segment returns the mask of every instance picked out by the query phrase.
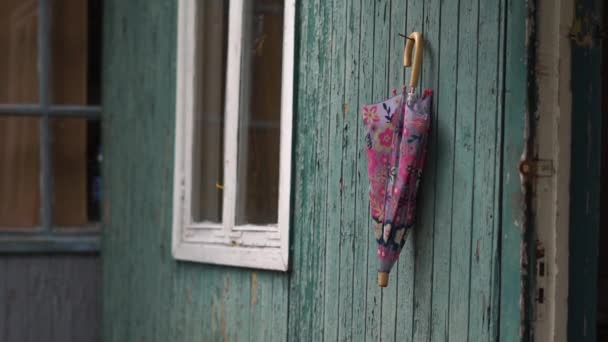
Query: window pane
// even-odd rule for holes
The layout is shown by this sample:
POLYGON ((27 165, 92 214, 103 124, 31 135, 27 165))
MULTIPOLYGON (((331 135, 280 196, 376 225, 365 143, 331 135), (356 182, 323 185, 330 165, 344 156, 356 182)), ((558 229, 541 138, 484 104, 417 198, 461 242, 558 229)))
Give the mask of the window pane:
POLYGON ((54 192, 53 197, 53 212, 54 226, 61 227, 87 227, 88 222, 99 221, 100 193, 100 163, 101 159, 100 126, 98 122, 77 118, 57 118, 51 120, 51 128, 53 137, 52 154, 54 192))
POLYGON ((0 103, 36 103, 38 99, 37 52, 38 11, 37 0, 1 0, 0 5, 0 103))
POLYGON ((279 146, 280 140, 280 120, 282 49, 283 33, 283 0, 256 0, 245 2, 243 30, 244 34, 242 56, 241 93, 239 119, 239 142, 238 151, 236 224, 277 224, 278 208, 279 146))
POLYGON ((224 102, 227 48, 228 22, 228 1, 216 0, 198 1, 197 32, 197 47, 198 65, 196 78, 197 98, 194 127, 193 184, 192 209, 194 222, 221 222, 223 206, 222 190, 223 186, 224 140, 224 102))
POLYGON ((40 188, 40 119, 27 117, 0 117, 0 228, 24 228, 38 226, 40 222, 41 197, 40 188))
POLYGON ((52 102, 56 104, 75 105, 93 104, 97 106, 100 102, 101 29, 102 0, 53 0, 51 19, 52 23, 51 43, 52 51, 52 87, 51 92, 52 102))

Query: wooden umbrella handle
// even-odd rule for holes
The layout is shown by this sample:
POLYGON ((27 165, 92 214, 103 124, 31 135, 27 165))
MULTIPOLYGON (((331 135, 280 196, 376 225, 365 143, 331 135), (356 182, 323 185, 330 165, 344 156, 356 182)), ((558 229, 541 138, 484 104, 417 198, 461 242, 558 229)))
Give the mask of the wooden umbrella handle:
POLYGON ((424 42, 422 34, 418 32, 414 32, 409 35, 406 43, 404 53, 404 67, 408 67, 412 66, 412 49, 415 47, 412 70, 409 85, 412 89, 417 87, 422 67, 423 49, 424 42))
POLYGON ((386 287, 388 286, 388 282, 389 276, 387 272, 378 272, 378 283, 379 287, 386 287))

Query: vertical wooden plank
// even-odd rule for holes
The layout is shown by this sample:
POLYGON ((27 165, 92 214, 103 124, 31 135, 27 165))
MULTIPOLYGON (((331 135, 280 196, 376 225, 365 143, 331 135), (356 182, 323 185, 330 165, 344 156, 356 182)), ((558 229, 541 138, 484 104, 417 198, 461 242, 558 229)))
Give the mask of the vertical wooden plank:
MULTIPOLYGON (((284 341, 291 338, 288 332, 288 315, 290 314, 288 310, 289 306, 289 296, 288 285, 289 279, 281 274, 274 274, 272 280, 269 284, 272 291, 272 304, 273 318, 270 322, 266 322, 272 335, 271 338, 272 341, 284 341)), ((256 327, 252 327, 252 329, 259 329, 256 327)))
POLYGON ((518 340, 525 329, 523 309, 520 305, 524 302, 522 294, 522 256, 524 245, 524 218, 525 206, 517 166, 524 151, 526 118, 528 117, 526 102, 527 80, 527 47, 528 39, 526 31, 527 17, 527 5, 521 1, 504 0, 505 25, 504 96, 502 106, 503 116, 502 168, 501 173, 502 185, 501 212, 500 301, 500 341, 518 340))
POLYGON ((250 283, 251 279, 250 272, 246 270, 240 270, 237 268, 231 268, 231 270, 224 272, 224 287, 223 302, 225 313, 225 318, 226 326, 222 328, 229 340, 235 340, 249 336, 249 319, 248 319, 250 299, 250 283))
MULTIPOLYGON (((397 306, 395 336, 398 340, 407 341, 411 341, 413 336, 414 298, 415 274, 414 270, 415 260, 415 252, 414 237, 417 232, 413 232, 407 239, 400 256, 399 261, 395 264, 397 285, 397 306)), ((415 15, 421 15, 422 9, 421 5, 417 7, 413 2, 408 1, 402 5, 403 10, 397 10, 395 14, 400 13, 404 19, 402 23, 398 21, 396 25, 392 26, 394 35, 401 33, 408 35, 415 30, 421 30, 420 25, 420 18, 414 18, 415 15), (404 32, 397 32, 402 27, 404 32)), ((403 85, 409 86, 409 78, 411 70, 406 69, 402 69, 400 75, 397 71, 397 67, 403 68, 403 59, 405 39, 401 37, 392 37, 395 39, 400 39, 400 43, 394 45, 395 57, 400 56, 399 64, 391 65, 395 71, 391 72, 391 77, 395 78, 400 77, 403 85)))
MULTIPOLYGON (((437 101, 435 96, 432 106, 431 123, 431 137, 428 143, 427 159, 425 168, 423 172, 423 179, 419 190, 417 211, 418 216, 415 228, 417 232, 413 235, 415 250, 415 265, 414 270, 416 282, 414 289, 414 306, 413 341, 427 341, 431 339, 431 320, 433 292, 433 265, 435 217, 435 203, 437 155, 435 150, 436 144, 436 125, 437 101)), ((425 40, 425 51, 420 89, 429 88, 436 91, 439 84, 439 68, 438 64, 440 21, 439 1, 429 0, 424 3, 422 29, 425 40)), ((434 96, 440 95, 435 91, 434 96)))
POLYGON ((495 275, 493 266, 498 257, 495 230, 497 226, 496 209, 497 205, 495 202, 497 190, 496 174, 498 161, 497 130, 499 118, 497 91, 499 87, 498 80, 499 46, 496 39, 499 34, 499 20, 500 10, 498 2, 487 2, 479 1, 478 47, 477 56, 478 61, 477 106, 476 110, 475 165, 473 216, 471 246, 472 252, 469 314, 469 332, 468 340, 485 341, 495 340, 497 337, 491 329, 491 322, 496 321, 494 305, 492 298, 497 295, 494 279, 495 275))
POLYGON ((450 297, 449 306, 449 337, 458 340, 466 340, 468 336, 468 329, 469 323, 468 312, 470 283, 472 202, 476 199, 473 198, 473 180, 475 176, 474 162, 475 148, 475 126, 477 66, 477 41, 471 37, 477 37, 477 30, 478 14, 477 1, 469 0, 460 0, 459 14, 461 19, 459 24, 457 90, 457 102, 454 177, 454 193, 458 196, 453 205, 453 228, 455 232, 452 236, 451 257, 450 297))
MULTIPOLYGON (((119 280, 116 276, 126 264, 124 260, 120 263, 112 265, 113 260, 119 260, 117 250, 115 224, 112 219, 114 212, 121 208, 112 208, 107 195, 112 193, 114 179, 120 179, 115 174, 116 169, 105 166, 113 157, 112 142, 117 130, 109 131, 111 121, 111 114, 104 114, 104 118, 101 123, 102 128, 104 156, 107 162, 102 164, 103 179, 102 228, 102 244, 101 248, 104 256, 101 261, 102 279, 102 286, 101 317, 100 321, 101 331, 101 339, 105 341, 118 341, 119 321, 115 321, 113 313, 119 297, 119 280)), ((115 1, 104 1, 103 8, 103 46, 118 46, 116 39, 119 31, 117 10, 115 1)), ((103 76, 102 93, 106 98, 117 99, 118 88, 109 86, 114 84, 109 76, 111 71, 116 71, 118 58, 114 57, 121 49, 115 49, 104 48, 102 59, 103 63, 102 70, 103 76)), ((111 108, 104 97, 103 102, 106 113, 111 113, 111 108)))
POLYGON ((273 299, 274 295, 272 291, 274 287, 259 286, 259 279, 263 284, 269 281, 272 285, 272 275, 268 272, 260 272, 253 270, 250 275, 250 292, 249 315, 249 326, 252 327, 251 332, 248 337, 248 341, 268 341, 272 335, 268 325, 263 324, 271 316, 274 322, 273 311, 273 299))
MULTIPOLYGON (((128 69, 138 70, 133 65, 131 54, 133 49, 130 45, 135 39, 128 23, 133 23, 136 19, 128 20, 129 10, 126 2, 104 1, 104 46, 113 46, 113 49, 104 49, 103 85, 104 103, 104 116, 102 130, 104 145, 104 211, 105 217, 103 229, 104 236, 103 251, 104 276, 112 285, 109 291, 105 292, 103 303, 104 311, 103 324, 111 324, 112 330, 103 336, 111 336, 111 340, 131 340, 130 332, 132 305, 125 304, 134 299, 131 287, 134 275, 131 270, 135 267, 132 261, 137 240, 134 227, 125 228, 124 224, 128 221, 129 213, 134 211, 132 204, 135 191, 121 191, 123 181, 134 178, 129 163, 131 155, 137 155, 133 151, 134 144, 129 142, 121 132, 128 129, 134 137, 137 133, 133 121, 127 120, 126 113, 134 107, 126 100, 134 94, 130 93, 135 83, 131 79, 136 75, 128 69), (131 246, 125 241, 132 241, 131 246)), ((104 327, 104 332, 109 330, 104 327)))
POLYGON ((327 193, 327 223, 325 243, 323 247, 325 248, 324 313, 324 340, 333 341, 338 340, 339 302, 339 295, 342 282, 340 278, 340 254, 342 249, 341 238, 347 228, 341 224, 343 203, 343 181, 342 177, 343 165, 343 134, 345 93, 344 95, 345 77, 346 23, 346 3, 341 0, 336 0, 327 4, 331 13, 331 29, 329 38, 330 46, 330 53, 328 62, 330 63, 330 80, 329 109, 327 121, 323 124, 329 124, 329 138, 327 168, 328 168, 327 193))
POLYGON ((304 70, 299 87, 305 82, 305 88, 299 88, 297 98, 298 118, 296 122, 298 131, 296 136, 298 156, 297 161, 303 166, 296 168, 303 176, 302 183, 296 184, 301 193, 296 192, 295 197, 296 204, 294 216, 294 223, 300 237, 296 259, 300 258, 300 268, 294 267, 291 295, 298 294, 292 304, 299 306, 299 310, 289 310, 294 314, 290 319, 290 335, 297 339, 308 340, 321 340, 324 333, 324 319, 325 241, 327 226, 327 170, 329 134, 328 130, 330 85, 331 69, 326 57, 331 53, 331 46, 328 38, 331 31, 331 6, 318 0, 303 3, 300 7, 306 30, 303 36, 308 38, 300 43, 305 52, 298 55, 306 55, 306 63, 299 66, 304 70))
POLYGON ((318 3, 313 0, 297 1, 296 20, 297 25, 296 34, 297 40, 296 45, 295 84, 294 101, 296 112, 302 114, 294 116, 294 140, 295 144, 294 163, 295 180, 293 197, 294 209, 292 224, 292 242, 293 250, 290 257, 293 268, 290 279, 289 301, 289 335, 296 339, 310 339, 310 324, 312 320, 312 253, 307 252, 312 249, 311 232, 313 228, 314 210, 312 196, 315 190, 309 186, 315 180, 315 168, 314 155, 315 151, 314 136, 314 129, 316 122, 313 115, 305 115, 316 97, 316 79, 318 71, 318 64, 315 60, 318 56, 318 47, 315 40, 315 16, 311 15, 318 3), (313 87, 306 86, 315 83, 313 87))
POLYGON ((366 148, 364 137, 364 126, 362 121, 360 109, 363 104, 374 102, 373 96, 374 40, 374 0, 361 0, 361 11, 359 20, 360 34, 360 45, 358 62, 359 94, 356 108, 357 114, 357 157, 356 184, 357 192, 355 201, 356 205, 356 216, 355 220, 356 232, 354 248, 353 305, 353 319, 352 328, 354 341, 362 341, 366 340, 367 322, 367 296, 368 282, 372 281, 372 286, 376 284, 375 272, 377 268, 374 251, 376 250, 371 231, 369 201, 367 191, 360 189, 368 189, 369 185, 367 169, 366 148), (371 259, 369 253, 374 254, 371 259))
POLYGON ((313 292, 313 305, 312 336, 313 340, 321 340, 325 335, 325 317, 324 306, 325 302, 326 250, 327 231, 331 230, 328 224, 328 217, 327 202, 329 198, 328 190, 329 172, 329 125, 331 89, 332 69, 331 60, 326 59, 331 53, 332 42, 329 38, 333 28, 332 7, 330 2, 322 1, 317 9, 316 37, 323 37, 318 41, 319 47, 319 66, 316 86, 313 82, 307 86, 314 86, 318 88, 318 94, 316 110, 308 111, 307 115, 316 115, 316 139, 314 139, 316 146, 316 177, 314 185, 314 201, 315 205, 313 227, 313 250, 317 251, 313 264, 314 280, 315 286, 313 292))
MULTIPOLYGON (((380 0, 374 2, 374 9, 373 58, 372 65, 373 69, 372 80, 372 103, 386 99, 388 92, 388 61, 389 41, 388 36, 390 33, 390 0, 380 0)), ((380 339, 382 326, 382 294, 377 282, 377 250, 374 242, 368 253, 367 306, 366 333, 366 340, 373 341, 380 339)), ((393 292, 395 286, 393 278, 392 284, 393 292)))
MULTIPOLYGON (((174 141, 173 133, 175 116, 161 114, 158 120, 164 122, 160 129, 150 129, 150 133, 147 137, 147 141, 156 141, 160 146, 156 149, 157 157, 151 167, 158 170, 157 189, 154 193, 154 200, 162 210, 154 212, 154 222, 159 227, 150 246, 150 253, 157 256, 155 264, 150 263, 149 272, 153 275, 151 279, 155 285, 152 289, 150 296, 155 299, 151 331, 153 335, 150 339, 169 340, 175 338, 171 334, 172 320, 166 317, 173 317, 177 307, 173 306, 174 296, 166 296, 167 291, 170 291, 175 271, 175 265, 171 252, 171 237, 173 181, 173 158, 172 154, 174 141)), ((177 27, 177 3, 163 2, 150 13, 152 22, 161 27, 170 27, 169 32, 175 32, 177 27)), ((175 74, 170 72, 159 73, 152 89, 153 93, 164 93, 167 86, 175 86, 175 74)), ((175 59, 176 50, 160 56, 154 63, 163 70, 176 70, 175 59)), ((175 104, 175 92, 169 92, 159 105, 159 112, 168 111, 175 104)), ((151 43, 152 47, 167 45, 171 46, 172 41, 161 34, 157 34, 151 43)))
MULTIPOLYGON (((391 1, 389 5, 389 14, 387 15, 388 25, 388 30, 387 37, 381 36, 375 39, 389 40, 386 51, 378 50, 374 52, 380 54, 380 56, 387 55, 388 59, 387 66, 387 92, 385 96, 389 96, 393 94, 393 89, 396 93, 400 93, 404 84, 403 52, 406 40, 398 34, 409 34, 406 31, 406 16, 407 2, 401 1, 391 1)), ((382 295, 382 307, 381 340, 394 340, 396 337, 396 331, 397 327, 403 325, 403 322, 398 322, 397 314, 400 307, 411 308, 411 282, 401 283, 400 263, 405 263, 407 266, 413 264, 413 260, 404 257, 394 265, 393 270, 390 276, 389 287, 381 289, 382 295)), ((380 101, 382 98, 375 98, 374 102, 380 101)))
POLYGON ((346 32, 345 45, 345 72, 344 89, 345 99, 342 111, 344 118, 343 126, 342 153, 342 174, 341 178, 342 206, 342 213, 340 225, 342 230, 340 240, 341 247, 339 264, 340 276, 340 287, 338 303, 338 341, 351 341, 353 337, 353 326, 354 288, 355 276, 361 277, 361 273, 355 275, 355 264, 354 257, 355 239, 362 239, 367 242, 366 236, 360 236, 356 233, 360 231, 356 221, 356 213, 358 194, 363 187, 359 187, 357 173, 358 160, 357 147, 359 143, 359 139, 357 127, 360 119, 358 98, 359 92, 359 60, 361 5, 360 0, 347 2, 345 17, 346 32))
POLYGON ((435 184, 435 217, 433 237, 434 242, 433 251, 433 271, 430 337, 431 341, 448 340, 448 330, 450 291, 450 257, 452 233, 453 180, 456 118, 456 90, 458 29, 458 1, 441 2, 440 15, 440 31, 437 46, 435 51, 439 76, 439 80, 435 93, 436 110, 433 117, 435 121, 433 135, 435 142, 434 154, 436 159, 435 184))

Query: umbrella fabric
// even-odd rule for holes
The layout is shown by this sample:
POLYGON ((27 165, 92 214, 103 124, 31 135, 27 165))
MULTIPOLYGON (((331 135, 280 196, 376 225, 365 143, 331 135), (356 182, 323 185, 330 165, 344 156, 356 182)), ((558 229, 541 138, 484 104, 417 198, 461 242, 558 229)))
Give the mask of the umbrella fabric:
POLYGON ((379 262, 378 271, 389 273, 397 259, 409 233, 415 222, 416 196, 425 160, 431 117, 432 90, 425 90, 421 98, 409 97, 405 91, 382 102, 362 107, 362 114, 365 127, 368 164, 368 172, 370 184, 369 197, 375 237, 377 241, 379 262))

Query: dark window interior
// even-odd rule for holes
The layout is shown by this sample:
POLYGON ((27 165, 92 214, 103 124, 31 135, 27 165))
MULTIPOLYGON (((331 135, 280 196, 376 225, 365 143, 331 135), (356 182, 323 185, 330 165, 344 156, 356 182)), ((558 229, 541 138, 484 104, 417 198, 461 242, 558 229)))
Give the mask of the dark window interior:
MULTIPOLYGON (((88 15, 88 48, 89 52, 88 67, 88 80, 87 84, 88 90, 87 97, 90 104, 101 104, 101 86, 102 38, 102 26, 103 0, 89 0, 88 15)), ((101 173, 100 167, 102 151, 101 148, 101 125, 99 121, 89 120, 87 124, 87 176, 88 191, 87 202, 88 215, 90 221, 100 221, 101 183, 101 173)))

